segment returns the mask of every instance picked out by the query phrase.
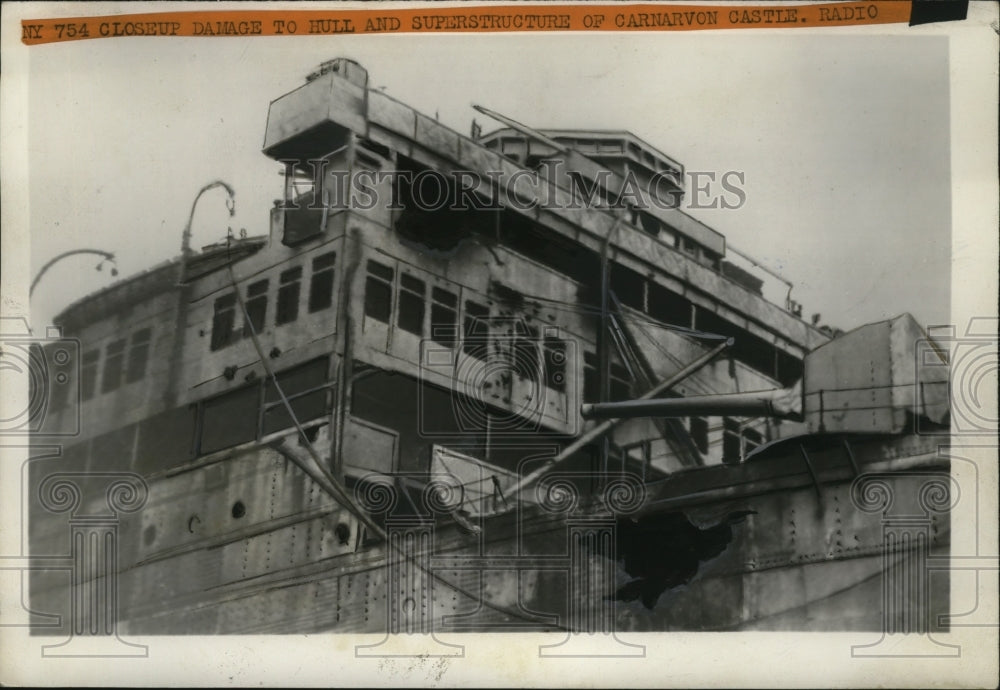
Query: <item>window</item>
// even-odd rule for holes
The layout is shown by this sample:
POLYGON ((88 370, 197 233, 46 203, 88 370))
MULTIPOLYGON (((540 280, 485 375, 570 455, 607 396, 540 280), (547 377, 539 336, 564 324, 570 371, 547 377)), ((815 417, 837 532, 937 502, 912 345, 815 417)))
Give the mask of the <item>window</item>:
MULTIPOLYGON (((600 374, 598 368, 597 355, 587 351, 584 355, 584 402, 597 402, 600 398, 600 374)), ((617 362, 612 361, 610 365, 610 393, 608 401, 616 401, 629 400, 632 396, 631 392, 630 377, 627 369, 617 362)))
POLYGON ((786 353, 780 349, 776 349, 776 377, 781 383, 785 387, 791 386, 803 377, 803 361, 786 353))
POLYGON ((246 313, 243 333, 243 337, 251 337, 251 327, 253 332, 259 334, 263 331, 266 317, 267 303, 268 280, 264 279, 249 285, 247 291, 247 300, 245 304, 246 313))
POLYGON ((204 401, 202 414, 200 453, 205 454, 255 440, 257 438, 260 389, 259 383, 222 394, 204 401))
MULTIPOLYGON (((788 371, 782 373, 781 360, 781 351, 773 344, 705 308, 698 307, 696 316, 698 329, 734 338, 734 342, 729 355, 734 359, 764 375, 781 380, 788 371)), ((791 385, 793 381, 782 385, 791 385)))
POLYGON ((610 368, 610 394, 609 401, 617 401, 628 400, 632 398, 630 376, 627 369, 619 363, 612 361, 610 368))
POLYGON ((124 361, 126 339, 120 339, 107 345, 105 352, 105 359, 102 380, 102 385, 101 389, 102 393, 110 392, 116 389, 121 385, 124 361))
POLYGON ((565 391, 566 383, 566 342, 559 339, 548 336, 544 339, 543 345, 546 386, 560 392, 565 391))
POLYGON ((596 366, 596 354, 589 352, 584 352, 584 402, 597 402, 599 399, 599 378, 596 366))
POLYGON ((489 308, 468 299, 465 305, 463 353, 486 362, 488 354, 489 330, 489 308))
POLYGON ((696 242, 686 237, 684 237, 682 241, 682 247, 684 252, 696 258, 700 255, 699 246, 696 242))
POLYGON ((454 348, 457 342, 457 296, 453 293, 437 287, 432 287, 431 319, 431 337, 437 343, 449 348, 454 348))
MULTIPOLYGON (((288 401, 296 418, 300 424, 321 417, 328 411, 327 400, 327 386, 329 362, 328 357, 321 357, 286 371, 277 373, 278 386, 288 401)), ((272 380, 268 379, 265 388, 263 434, 268 434, 294 425, 287 408, 272 380)))
POLYGON ((275 324, 280 325, 292 322, 297 319, 299 305, 300 287, 302 272, 302 267, 294 267, 282 272, 279 279, 280 283, 277 299, 276 315, 275 324))
POLYGON ((707 454, 709 449, 708 434, 708 422, 706 418, 702 417, 690 417, 690 435, 695 446, 702 455, 707 454))
POLYGON ((657 284, 650 282, 648 286, 648 313, 654 318, 661 322, 688 327, 692 326, 692 310, 691 303, 685 298, 657 284))
POLYGON ((82 356, 81 373, 81 396, 83 400, 88 400, 93 397, 96 389, 97 371, 99 356, 99 351, 93 350, 84 353, 82 356))
POLYGON ((234 342, 236 297, 233 293, 217 298, 214 303, 214 311, 210 350, 214 351, 222 348, 234 342))
POLYGON ((622 303, 626 305, 642 311, 646 311, 646 279, 640 274, 623 266, 617 262, 611 262, 610 269, 610 284, 615 294, 622 303))
POLYGON ((193 458, 194 437, 196 424, 196 405, 192 405, 164 411, 139 423, 138 445, 134 465, 136 471, 140 473, 149 473, 189 461, 193 458))
POLYGON ((515 338, 513 345, 513 369, 516 374, 523 378, 538 382, 540 363, 537 338, 537 331, 529 328, 527 334, 518 334, 515 338))
POLYGON ((394 275, 394 269, 377 262, 369 260, 367 265, 368 269, 368 275, 366 279, 365 298, 364 308, 366 316, 388 324, 390 319, 392 307, 392 283, 394 275))
POLYGON ((644 479, 646 475, 647 467, 651 464, 652 452, 652 446, 649 440, 645 440, 623 447, 622 452, 624 463, 623 470, 640 474, 644 479))
POLYGON ((92 472, 101 470, 110 471, 120 471, 129 469, 132 463, 134 442, 137 425, 133 424, 94 438, 92 442, 90 459, 87 469, 92 472))
POLYGON ((151 329, 147 328, 138 331, 132 335, 128 358, 128 362, 126 372, 126 383, 132 383, 140 380, 144 377, 148 358, 151 336, 151 329))
POLYGON ((742 432, 743 444, 743 453, 744 457, 763 443, 764 438, 758 430, 750 427, 745 427, 742 432))
POLYGON ((729 464, 735 464, 740 462, 741 456, 741 441, 740 426, 738 422, 731 418, 723 418, 723 462, 729 464))
POLYGON ((313 259, 308 308, 309 312, 313 313, 328 308, 332 305, 334 281, 334 268, 336 260, 336 252, 329 252, 313 259))
POLYGON ((425 282, 403 272, 400 276, 400 285, 399 302, 397 318, 397 324, 399 328, 419 336, 423 334, 423 325, 425 309, 424 297, 426 291, 425 282))

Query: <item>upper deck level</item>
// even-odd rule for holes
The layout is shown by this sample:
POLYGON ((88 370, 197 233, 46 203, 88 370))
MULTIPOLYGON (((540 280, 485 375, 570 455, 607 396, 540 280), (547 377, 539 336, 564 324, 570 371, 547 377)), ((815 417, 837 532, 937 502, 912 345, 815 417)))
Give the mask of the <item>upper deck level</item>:
MULTIPOLYGON (((565 130, 534 131, 523 126, 503 129, 484 136, 465 136, 377 90, 367 88, 367 73, 354 61, 339 59, 328 62, 305 83, 271 103, 264 143, 265 155, 294 165, 304 176, 316 172, 309 163, 348 148, 352 139, 361 143, 354 149, 389 153, 389 170, 438 173, 456 180, 461 192, 538 229, 543 242, 601 255, 606 249, 627 269, 648 276, 726 319, 766 339, 776 336, 798 356, 829 338, 800 318, 801 308, 788 298, 789 283, 782 281, 781 298, 768 300, 760 288, 775 278, 738 255, 727 254, 725 236, 676 207, 683 193, 683 166, 630 133, 565 130), (599 186, 598 198, 582 199, 578 184, 599 186)), ((385 165, 374 172, 389 173, 385 165)), ((479 213, 483 222, 494 221, 479 213)))
MULTIPOLYGON (((477 138, 466 137, 366 86, 367 76, 355 62, 334 61, 270 107, 263 151, 285 164, 285 193, 272 210, 270 236, 207 250, 189 263, 185 287, 174 281, 174 265, 129 279, 76 302, 58 320, 82 341, 84 368, 80 389, 87 432, 101 434, 125 425, 139 425, 138 446, 201 434, 180 444, 177 456, 189 459, 240 440, 259 440, 288 426, 259 368, 262 357, 302 396, 309 415, 325 415, 348 396, 345 370, 359 363, 432 383, 440 391, 463 383, 455 379, 478 350, 469 322, 495 320, 484 341, 495 350, 506 343, 530 365, 496 374, 495 403, 516 415, 519 403, 544 388, 546 422, 554 431, 571 436, 579 430, 578 404, 594 395, 599 335, 595 318, 603 255, 609 261, 608 285, 621 305, 621 318, 644 323, 639 355, 650 361, 654 377, 665 377, 699 352, 698 332, 734 337, 733 359, 708 367, 690 391, 752 390, 792 384, 802 375, 802 356, 827 338, 786 309, 767 301, 753 282, 727 271, 724 237, 675 208, 580 202, 571 182, 550 177, 535 155, 563 162, 563 170, 600 185, 599 199, 617 198, 631 175, 669 197, 682 191, 683 167, 630 134, 550 130, 537 136, 515 129, 477 138), (445 340, 458 362, 438 375, 421 368, 420 349, 442 322, 455 333, 445 340), (446 204, 422 204, 418 179, 438 176, 446 204), (215 426, 228 417, 257 419, 228 435, 215 426), (152 363, 144 383, 127 373, 134 357, 152 363), (520 319, 530 325, 513 339, 502 324, 520 319), (463 197, 484 206, 456 209, 454 202, 463 197), (256 352, 250 331, 260 335, 264 355, 256 352), (559 352, 572 352, 571 361, 554 366, 559 352), (319 377, 317 386, 302 384, 304 372, 319 377)), ((626 362, 611 357, 611 387, 618 400, 641 392, 626 362)), ((704 432, 722 442, 723 424, 704 432)), ((377 396, 405 399, 390 386, 377 396)))

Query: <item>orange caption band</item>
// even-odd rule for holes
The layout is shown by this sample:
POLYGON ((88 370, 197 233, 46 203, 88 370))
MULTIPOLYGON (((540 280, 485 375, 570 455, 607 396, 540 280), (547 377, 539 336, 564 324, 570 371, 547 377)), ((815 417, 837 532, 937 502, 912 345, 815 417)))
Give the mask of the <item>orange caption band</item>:
POLYGON ((180 36, 184 37, 329 35, 338 34, 566 31, 672 31, 757 28, 782 28, 879 24, 909 22, 912 2, 897 0, 880 0, 865 2, 844 2, 810 5, 656 5, 652 4, 566 5, 509 5, 407 9, 256 10, 186 11, 30 20, 22 20, 22 41, 28 45, 112 37, 180 36))

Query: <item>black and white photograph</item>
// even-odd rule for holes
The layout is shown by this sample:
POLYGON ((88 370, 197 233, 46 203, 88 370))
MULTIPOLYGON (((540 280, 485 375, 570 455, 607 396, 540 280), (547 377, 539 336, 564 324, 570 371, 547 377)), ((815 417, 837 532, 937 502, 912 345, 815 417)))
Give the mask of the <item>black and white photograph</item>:
MULTIPOLYGON (((511 4, 406 3, 405 24, 442 33, 393 33, 393 13, 377 19, 383 32, 362 35, 341 10, 401 9, 402 3, 310 3, 293 35, 251 35, 260 15, 307 8, 281 3, 26 3, 3 6, 3 307, 0 337, 2 492, 0 649, 0 680, 6 684, 250 685, 819 686, 994 687, 997 679, 997 5, 972 1, 958 20, 784 29, 779 23, 808 3, 757 3, 774 27, 711 29, 715 21, 750 22, 736 2, 599 6, 620 31, 560 32, 559 5, 517 3, 512 31, 511 4), (94 32, 86 39, 27 45, 29 18, 69 18, 59 31, 94 32), (195 36, 173 36, 160 13, 199 12, 195 36), (208 10, 246 11, 246 21, 214 20, 208 10), (446 10, 465 7, 460 26, 446 10)), ((838 17, 907 3, 828 3, 838 17)))

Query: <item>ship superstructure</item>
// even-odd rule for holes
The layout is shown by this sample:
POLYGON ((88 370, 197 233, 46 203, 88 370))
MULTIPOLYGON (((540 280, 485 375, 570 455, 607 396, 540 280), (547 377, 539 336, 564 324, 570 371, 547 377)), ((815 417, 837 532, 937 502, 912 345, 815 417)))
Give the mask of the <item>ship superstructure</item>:
MULTIPOLYGON (((899 345, 920 336, 911 319, 884 324, 846 349, 804 319, 792 300, 776 303, 763 295, 766 276, 727 250, 724 237, 677 207, 685 194, 683 166, 628 132, 534 130, 512 121, 492 133, 463 136, 368 85, 367 71, 351 60, 329 61, 269 108, 263 151, 284 167, 285 190, 272 209, 268 235, 229 239, 131 277, 74 303, 57 318, 64 336, 80 340, 80 377, 52 395, 49 413, 56 428, 79 419, 79 432, 57 457, 35 459, 30 468, 34 497, 52 472, 133 473, 149 488, 145 506, 120 525, 120 619, 128 631, 164 633, 394 630, 390 531, 395 518, 419 516, 436 481, 456 490, 433 521, 436 542, 406 553, 419 572, 438 571, 415 605, 427 621, 460 629, 550 629, 567 626, 566 574, 542 561, 492 570, 485 559, 464 567, 461 554, 510 554, 510 543, 564 541, 565 515, 546 510, 546 496, 520 483, 554 459, 586 510, 614 476, 638 478, 649 506, 687 511, 701 528, 724 518, 734 501, 775 532, 717 560, 732 583, 759 576, 747 560, 791 567, 804 545, 784 543, 783 517, 749 499, 781 490, 779 514, 809 504, 825 481, 843 506, 861 466, 900 458, 940 468, 930 444, 910 435, 891 456, 878 435, 910 433, 915 401, 892 394, 875 402, 888 415, 850 414, 878 383, 830 375, 861 351, 895 374, 887 390, 909 384, 899 345), (713 408, 620 420, 601 433, 579 413, 584 404, 632 400, 675 378, 656 398, 691 399, 759 391, 801 392, 810 354, 826 397, 805 394, 797 414, 771 415, 713 408), (393 494, 392 506, 373 507, 380 492, 393 494)), ((617 615, 626 629, 712 628, 756 625, 765 608, 740 608, 730 597, 666 617, 656 603, 624 596, 617 615)), ((826 544, 824 558, 870 577, 880 566, 880 525, 855 519, 857 554, 826 544)), ((35 502, 29 537, 33 554, 65 550, 66 532, 35 502)), ((59 607, 64 575, 40 572, 32 578, 32 601, 40 611, 59 607)), ((922 411, 924 419, 945 423, 938 388, 922 411)), ((846 626, 872 625, 872 613, 852 609, 842 617, 846 626)), ((700 599, 715 585, 692 585, 700 599)))

